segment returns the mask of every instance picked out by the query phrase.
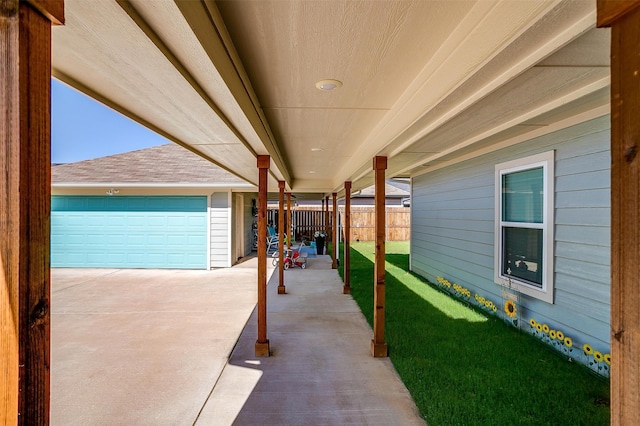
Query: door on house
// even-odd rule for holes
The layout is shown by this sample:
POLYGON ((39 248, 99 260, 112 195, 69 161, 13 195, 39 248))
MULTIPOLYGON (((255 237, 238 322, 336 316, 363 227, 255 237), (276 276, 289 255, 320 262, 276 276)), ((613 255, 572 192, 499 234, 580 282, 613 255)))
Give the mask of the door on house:
POLYGON ((140 268, 168 268, 207 269, 207 196, 51 196, 51 267, 140 268))

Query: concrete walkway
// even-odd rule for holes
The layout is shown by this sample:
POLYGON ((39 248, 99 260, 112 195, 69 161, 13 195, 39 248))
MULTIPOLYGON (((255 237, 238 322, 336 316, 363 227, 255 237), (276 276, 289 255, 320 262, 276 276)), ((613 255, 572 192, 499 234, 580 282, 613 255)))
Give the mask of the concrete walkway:
POLYGON ((231 357, 198 420, 199 425, 424 425, 415 405, 388 358, 372 358, 369 353, 372 331, 351 296, 342 294, 342 282, 336 270, 331 270, 331 260, 327 255, 310 260, 307 269, 291 269, 285 272, 286 295, 277 295, 278 275, 276 270, 268 284, 268 334, 272 356, 267 358, 255 358, 254 350, 257 334, 256 311, 251 317, 238 342, 231 357))
POLYGON ((342 294, 342 283, 328 256, 309 259, 307 270, 296 268, 285 271, 287 295, 277 295, 278 271, 270 277, 268 288, 268 332, 273 356, 256 359, 254 352, 257 330, 255 311, 256 298, 257 258, 233 268, 210 271, 92 270, 52 269, 52 334, 51 425, 347 425, 424 425, 412 400, 388 359, 374 359, 369 354, 371 330, 352 298, 342 294))

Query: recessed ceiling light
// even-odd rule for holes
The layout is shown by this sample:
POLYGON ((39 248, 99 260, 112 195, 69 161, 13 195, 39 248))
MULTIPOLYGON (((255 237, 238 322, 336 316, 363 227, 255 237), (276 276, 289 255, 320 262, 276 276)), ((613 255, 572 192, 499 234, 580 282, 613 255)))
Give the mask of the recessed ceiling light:
POLYGON ((311 148, 310 150, 313 152, 320 152, 324 150, 321 148, 311 148))
POLYGON ((311 170, 307 173, 311 174, 315 174, 317 172, 313 170, 311 170))
POLYGON ((331 91, 342 86, 343 85, 341 81, 333 79, 324 79, 326 80, 321 80, 316 83, 316 87, 320 90, 327 91, 331 91))

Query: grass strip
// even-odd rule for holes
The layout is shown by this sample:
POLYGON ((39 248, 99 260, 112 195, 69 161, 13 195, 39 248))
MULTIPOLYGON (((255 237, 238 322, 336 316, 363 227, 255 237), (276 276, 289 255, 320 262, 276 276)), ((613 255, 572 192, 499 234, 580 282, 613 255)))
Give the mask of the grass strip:
MULTIPOLYGON (((505 324, 502 320, 465 305, 439 290, 420 277, 408 271, 409 242, 386 242, 386 313, 385 336, 391 360, 429 425, 495 425, 502 424, 535 425, 609 425, 609 381, 596 376, 583 366, 569 362, 531 336, 505 324)), ((360 242, 351 245, 351 277, 352 295, 370 324, 373 318, 373 275, 374 243, 360 242)), ((339 271, 343 277, 342 263, 339 271)))

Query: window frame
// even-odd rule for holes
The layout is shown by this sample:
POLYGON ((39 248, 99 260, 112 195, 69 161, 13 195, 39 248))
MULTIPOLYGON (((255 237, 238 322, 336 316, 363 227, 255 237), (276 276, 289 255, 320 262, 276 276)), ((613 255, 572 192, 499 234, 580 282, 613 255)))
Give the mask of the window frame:
POLYGON ((544 301, 553 305, 554 300, 554 229, 555 225, 554 210, 555 189, 554 185, 555 175, 555 150, 502 163, 495 165, 495 219, 494 268, 494 282, 499 285, 514 288, 521 293, 544 301), (521 226, 529 222, 513 222, 503 221, 503 175, 534 169, 542 166, 543 176, 543 219, 542 224, 536 223, 533 227, 521 226), (542 286, 538 287, 512 276, 510 277, 502 274, 503 261, 504 257, 503 250, 503 228, 512 227, 515 223, 517 228, 532 229, 542 229, 543 233, 542 241, 542 286))

